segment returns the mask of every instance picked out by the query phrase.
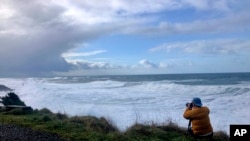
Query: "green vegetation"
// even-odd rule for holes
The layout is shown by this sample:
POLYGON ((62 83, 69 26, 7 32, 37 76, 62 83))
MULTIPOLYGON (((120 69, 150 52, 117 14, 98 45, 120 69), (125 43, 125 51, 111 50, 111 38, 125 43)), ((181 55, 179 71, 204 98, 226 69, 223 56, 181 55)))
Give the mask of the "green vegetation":
POLYGON ((11 105, 15 105, 26 106, 24 102, 21 100, 20 99, 15 93, 11 92, 6 95, 7 96, 0 97, 1 99, 0 104, 1 102, 4 106, 11 105))
MULTIPOLYGON (((38 110, 36 109, 29 112, 23 112, 23 109, 19 108, 8 110, 1 108, 0 113, 0 124, 12 124, 31 128, 34 130, 42 131, 51 133, 55 133, 68 140, 77 141, 193 141, 194 139, 186 135, 186 131, 187 129, 179 127, 175 123, 170 122, 165 125, 158 125, 154 124, 148 125, 136 124, 131 127, 124 132, 120 132, 113 124, 104 118, 98 118, 90 116, 78 116, 70 117, 65 114, 59 113, 54 113, 49 110, 45 108, 38 110)), ((224 141, 229 140, 228 136, 222 132, 215 132, 214 135, 214 140, 219 141, 224 141)))

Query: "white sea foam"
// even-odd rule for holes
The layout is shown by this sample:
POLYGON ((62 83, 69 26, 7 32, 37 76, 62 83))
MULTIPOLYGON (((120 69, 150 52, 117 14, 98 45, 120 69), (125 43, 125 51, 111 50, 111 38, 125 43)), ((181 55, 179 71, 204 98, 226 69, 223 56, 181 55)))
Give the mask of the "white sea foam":
MULTIPOLYGON (((141 123, 152 123, 152 122, 161 124, 170 120, 176 123, 180 126, 186 127, 189 122, 182 117, 185 107, 185 103, 190 101, 193 97, 200 97, 202 100, 204 105, 209 107, 211 111, 210 115, 211 121, 215 131, 222 130, 229 134, 229 124, 249 124, 250 114, 250 86, 245 83, 232 85, 185 85, 173 83, 169 81, 128 82, 122 82, 109 80, 103 81, 94 81, 82 83, 56 83, 47 78, 9 79, 11 78, 5 79, 1 78, 0 82, 8 87, 15 89, 14 92, 17 93, 26 104, 35 108, 40 109, 45 107, 50 109, 54 112, 60 112, 72 115, 91 115, 99 117, 103 116, 113 121, 117 125, 119 129, 123 131, 125 130, 137 121, 141 123)), ((54 78, 54 80, 58 79, 62 80, 62 78, 54 78)), ((2 91, 0 94, 5 95, 2 91)))

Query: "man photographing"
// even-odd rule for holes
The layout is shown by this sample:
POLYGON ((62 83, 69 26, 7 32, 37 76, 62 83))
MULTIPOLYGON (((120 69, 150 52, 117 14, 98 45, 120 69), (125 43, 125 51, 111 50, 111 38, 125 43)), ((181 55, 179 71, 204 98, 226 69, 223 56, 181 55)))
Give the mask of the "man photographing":
POLYGON ((188 131, 189 134, 195 138, 200 138, 207 137, 211 139, 213 135, 213 129, 211 124, 210 121, 209 115, 210 111, 208 107, 204 106, 202 106, 202 103, 200 98, 196 97, 197 98, 193 98, 192 102, 186 104, 186 108, 184 112, 183 117, 191 121, 192 126, 191 127, 188 131))

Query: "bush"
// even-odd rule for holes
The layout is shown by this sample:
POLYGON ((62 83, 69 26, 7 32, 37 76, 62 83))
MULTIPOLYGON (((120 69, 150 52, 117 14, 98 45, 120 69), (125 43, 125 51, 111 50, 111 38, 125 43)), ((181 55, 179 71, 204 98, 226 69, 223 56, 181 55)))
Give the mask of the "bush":
POLYGON ((7 96, 0 97, 1 101, 0 101, 4 106, 11 105, 15 105, 26 106, 26 104, 22 101, 20 99, 14 92, 11 92, 6 95, 7 96))
POLYGON ((48 116, 48 115, 44 115, 46 116, 43 116, 42 121, 45 122, 52 121, 51 117, 48 116))
POLYGON ((75 116, 70 118, 70 122, 73 123, 83 126, 89 131, 95 132, 104 133, 104 134, 117 131, 117 129, 108 123, 108 121, 104 118, 100 118, 100 119, 96 117, 87 116, 83 116, 81 117, 75 116))
POLYGON ((15 108, 9 111, 6 111, 5 114, 18 115, 23 115, 32 114, 33 110, 32 108, 26 108, 28 109, 20 108, 15 108))
POLYGON ((54 115, 54 113, 47 108, 42 108, 40 111, 40 113, 45 114, 54 115))
POLYGON ((56 113, 56 117, 59 119, 64 120, 62 119, 67 119, 69 117, 65 114, 59 113, 56 113))

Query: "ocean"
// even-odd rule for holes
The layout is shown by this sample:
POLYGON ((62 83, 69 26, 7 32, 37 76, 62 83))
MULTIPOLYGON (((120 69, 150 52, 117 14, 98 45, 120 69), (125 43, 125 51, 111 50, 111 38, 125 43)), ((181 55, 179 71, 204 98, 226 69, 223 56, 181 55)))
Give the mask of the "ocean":
MULTIPOLYGON (((26 104, 36 109, 47 108, 54 112, 58 112, 67 114, 72 117, 76 115, 83 116, 87 115, 89 116, 104 117, 108 119, 122 131, 126 130, 136 122, 146 124, 164 124, 171 121, 182 127, 188 127, 188 120, 183 118, 183 113, 185 109, 185 104, 191 101, 193 97, 200 97, 204 106, 210 107, 210 118, 214 131, 223 131, 229 134, 229 124, 250 124, 250 73, 212 73, 210 74, 174 74, 152 75, 126 75, 104 76, 61 77, 41 78, 0 78, 0 84, 4 85, 12 89, 26 104)), ((1 91, 0 97, 8 93, 5 91, 1 91)))

